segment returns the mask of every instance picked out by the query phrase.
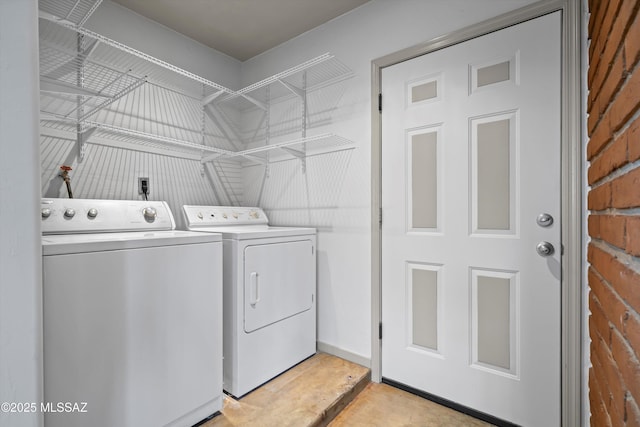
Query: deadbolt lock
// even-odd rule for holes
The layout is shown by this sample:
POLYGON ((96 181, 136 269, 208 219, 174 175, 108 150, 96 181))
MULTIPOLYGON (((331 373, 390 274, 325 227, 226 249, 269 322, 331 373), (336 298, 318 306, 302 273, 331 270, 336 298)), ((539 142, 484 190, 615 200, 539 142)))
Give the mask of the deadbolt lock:
POLYGON ((554 247, 551 243, 544 241, 541 242, 536 245, 536 250, 539 255, 543 257, 551 256, 555 251, 554 247))
POLYGON ((554 220, 553 221, 553 217, 549 214, 545 213, 540 213, 542 214, 539 214, 536 220, 537 224, 541 227, 548 227, 552 225, 554 220))

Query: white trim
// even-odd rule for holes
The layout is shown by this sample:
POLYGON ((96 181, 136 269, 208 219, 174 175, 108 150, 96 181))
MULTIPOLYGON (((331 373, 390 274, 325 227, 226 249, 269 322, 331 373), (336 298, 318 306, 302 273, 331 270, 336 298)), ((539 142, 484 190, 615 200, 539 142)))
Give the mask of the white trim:
POLYGON ((365 367, 371 369, 371 359, 361 355, 351 352, 329 344, 317 340, 317 351, 325 353, 330 354, 351 362, 365 367))
POLYGON ((383 68, 498 30, 557 11, 562 11, 562 175, 562 243, 564 250, 562 269, 562 287, 561 400, 561 426, 579 426, 589 420, 582 420, 582 410, 584 403, 582 376, 582 291, 581 286, 583 269, 582 222, 583 191, 581 117, 581 27, 580 2, 568 0, 542 0, 530 5, 462 29, 440 36, 421 44, 373 60, 371 66, 371 124, 372 128, 371 177, 371 254, 372 258, 371 327, 371 371, 372 381, 381 382, 381 341, 378 336, 378 326, 381 321, 381 235, 379 219, 381 202, 381 118, 376 101, 381 90, 381 72, 383 68))

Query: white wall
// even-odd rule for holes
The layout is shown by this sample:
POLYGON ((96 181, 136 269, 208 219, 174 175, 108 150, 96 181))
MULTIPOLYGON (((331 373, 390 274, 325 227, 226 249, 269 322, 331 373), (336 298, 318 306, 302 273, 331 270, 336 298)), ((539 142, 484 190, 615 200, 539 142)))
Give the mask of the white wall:
MULTIPOLYGON (((371 60, 529 4, 533 0, 373 0, 359 8, 320 27, 306 33, 242 64, 242 86, 247 85, 326 52, 332 53, 354 71, 354 77, 340 85, 337 104, 331 112, 331 122, 309 130, 308 134, 331 131, 355 142, 354 150, 311 159, 306 176, 288 162, 272 165, 270 177, 265 181, 262 203, 273 221, 285 225, 291 223, 318 226, 318 338, 321 343, 362 358, 371 358, 371 272, 370 251, 371 167, 370 76, 371 60)), ((262 175, 258 166, 246 170, 246 194, 253 194, 252 189, 261 184, 262 175)))
POLYGON ((87 28, 109 38, 113 39, 135 49, 179 67, 231 89, 239 89, 239 68, 241 63, 237 60, 197 42, 185 36, 146 18, 118 4, 108 0, 104 0, 100 6, 86 23, 87 28))
MULTIPOLYGON (((42 322, 41 255, 39 201, 38 86, 37 0, 1 0, 0 5, 0 402, 40 402, 42 398, 42 322)), ((43 422, 41 413, 7 413, 0 410, 0 425, 16 427, 41 426, 43 422)))

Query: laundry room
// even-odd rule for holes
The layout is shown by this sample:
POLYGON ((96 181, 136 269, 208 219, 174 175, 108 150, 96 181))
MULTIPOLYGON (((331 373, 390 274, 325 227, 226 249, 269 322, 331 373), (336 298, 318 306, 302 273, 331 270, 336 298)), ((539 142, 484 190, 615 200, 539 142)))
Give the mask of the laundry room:
POLYGON ((94 413, 106 425, 190 425, 222 410, 223 399, 244 399, 259 386, 296 366, 303 370, 321 354, 359 368, 344 374, 335 364, 330 369, 352 382, 365 369, 362 379, 420 396, 495 425, 588 425, 590 420, 632 413, 640 423, 638 388, 626 377, 639 378, 637 329, 624 329, 638 319, 637 298, 616 288, 616 278, 605 275, 604 256, 620 262, 636 285, 640 272, 630 219, 620 226, 621 239, 606 237, 606 218, 635 218, 640 201, 618 202, 600 194, 640 166, 630 147, 624 161, 607 161, 608 144, 636 137, 638 104, 611 107, 611 115, 626 108, 607 137, 598 134, 593 109, 612 123, 607 108, 587 96, 601 89, 610 103, 628 87, 637 96, 638 55, 630 57, 639 20, 637 2, 607 7, 585 0, 393 0, 303 1, 0 0, 0 191, 0 292, 0 402, 15 403, 0 412, 1 426, 72 426, 47 404, 107 398, 120 410, 94 413), (629 364, 615 368, 624 399, 604 409, 603 361, 623 357, 592 343, 601 326, 590 324, 590 312, 600 301, 623 345, 629 364), (609 23, 625 29, 611 36, 622 48, 613 53, 588 41, 609 23), (592 52, 600 47, 612 65, 607 74, 624 67, 617 84, 609 84, 592 52), (149 394, 140 407, 163 401, 152 419, 132 407, 128 393, 149 394), (205 371, 208 357, 217 361, 204 386, 181 393, 205 371), (627 314, 619 323, 604 305, 613 293, 627 314), (93 360, 105 367, 102 389, 89 382, 93 360), (201 357, 189 359, 183 348, 202 348, 201 357), (203 343, 201 323, 216 325, 203 343), (600 290, 606 281, 614 291, 600 290))

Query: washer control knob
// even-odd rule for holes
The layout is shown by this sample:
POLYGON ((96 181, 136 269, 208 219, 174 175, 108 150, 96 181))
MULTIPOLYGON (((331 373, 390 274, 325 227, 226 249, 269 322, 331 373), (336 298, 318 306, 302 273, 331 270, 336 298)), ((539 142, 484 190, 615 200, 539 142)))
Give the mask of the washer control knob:
POLYGON ((157 212, 154 208, 150 207, 147 207, 143 209, 143 215, 146 221, 149 222, 154 222, 157 216, 157 212))
POLYGON ((227 214, 226 213, 222 213, 224 214, 222 215, 224 219, 227 219, 227 214))
POLYGON ((98 213, 97 209, 93 208, 91 208, 87 213, 88 218, 90 218, 92 219, 97 217, 98 213))
POLYGON ((64 213, 64 217, 69 218, 69 219, 74 217, 75 215, 75 210, 71 208, 67 208, 64 213))
POLYGON ((197 218, 201 219, 202 221, 203 217, 203 216, 202 212, 198 212, 197 214, 197 218))
POLYGON ((250 211, 249 216, 251 217, 249 218, 257 219, 259 218, 259 214, 258 211, 250 211))
POLYGON ((41 215, 43 219, 49 218, 52 212, 50 208, 43 208, 41 211, 41 215))

